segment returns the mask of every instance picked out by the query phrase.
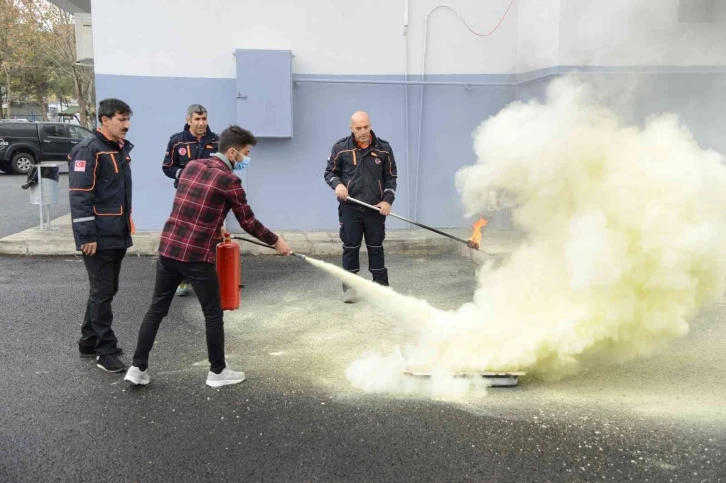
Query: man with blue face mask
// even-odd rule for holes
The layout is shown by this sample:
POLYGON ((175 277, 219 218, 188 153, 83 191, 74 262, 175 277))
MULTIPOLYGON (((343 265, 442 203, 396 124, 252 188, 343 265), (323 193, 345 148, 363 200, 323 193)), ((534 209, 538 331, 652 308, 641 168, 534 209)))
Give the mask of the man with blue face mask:
POLYGON ((235 163, 234 168, 235 171, 240 171, 247 167, 252 159, 248 156, 243 156, 239 153, 236 154, 242 156, 242 161, 240 162, 235 163))
POLYGON ((287 243, 257 220, 249 205, 240 179, 232 170, 242 168, 249 163, 250 147, 256 144, 256 139, 250 132, 237 126, 231 126, 220 135, 219 148, 210 158, 190 161, 181 174, 171 213, 164 227, 159 245, 155 289, 151 304, 142 322, 132 366, 127 372, 125 380, 137 385, 149 384, 150 379, 147 373, 149 355, 162 319, 166 316, 178 285, 184 279, 189 280, 199 299, 206 322, 206 336, 210 368, 206 384, 212 387, 241 383, 245 373, 231 370, 225 360, 224 349, 223 312, 221 307, 218 276, 216 270, 216 246, 224 234, 223 223, 230 209, 246 232, 265 243, 274 246, 280 255, 289 255, 291 251, 287 243))

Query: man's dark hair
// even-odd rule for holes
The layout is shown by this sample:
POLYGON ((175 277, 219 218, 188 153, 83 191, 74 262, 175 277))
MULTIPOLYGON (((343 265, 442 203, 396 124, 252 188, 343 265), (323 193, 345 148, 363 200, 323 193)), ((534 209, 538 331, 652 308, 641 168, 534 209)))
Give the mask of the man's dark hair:
POLYGON ((256 146, 257 140, 251 132, 236 125, 232 125, 223 131, 220 136, 219 145, 219 149, 221 153, 225 153, 230 148, 240 148, 249 145, 256 146))
POLYGON ((118 99, 111 98, 100 101, 98 112, 98 119, 100 123, 103 117, 107 117, 109 119, 113 118, 116 114, 127 115, 131 116, 133 113, 128 104, 118 99))

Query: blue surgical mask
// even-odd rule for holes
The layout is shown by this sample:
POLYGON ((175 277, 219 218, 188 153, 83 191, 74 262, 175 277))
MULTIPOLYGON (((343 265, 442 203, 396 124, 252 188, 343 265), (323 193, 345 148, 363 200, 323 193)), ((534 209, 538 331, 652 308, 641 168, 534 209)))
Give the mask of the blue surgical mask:
MULTIPOLYGON (((251 161, 250 157, 246 156, 244 156, 242 160, 242 161, 232 163, 234 164, 233 169, 236 170, 242 170, 249 165, 250 161, 251 161)), ((242 154, 236 151, 236 150, 234 151, 238 153, 236 154, 242 154)))

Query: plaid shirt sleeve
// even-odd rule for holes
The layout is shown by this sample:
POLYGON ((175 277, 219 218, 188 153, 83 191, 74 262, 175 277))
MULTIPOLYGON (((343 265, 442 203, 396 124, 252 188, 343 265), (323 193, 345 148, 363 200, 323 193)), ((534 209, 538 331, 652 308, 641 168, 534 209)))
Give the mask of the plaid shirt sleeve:
POLYGON ((278 236, 272 232, 256 219, 251 207, 247 203, 246 194, 242 186, 239 177, 235 176, 225 193, 226 198, 230 205, 232 210, 241 227, 248 233, 266 244, 273 245, 278 241, 278 236))

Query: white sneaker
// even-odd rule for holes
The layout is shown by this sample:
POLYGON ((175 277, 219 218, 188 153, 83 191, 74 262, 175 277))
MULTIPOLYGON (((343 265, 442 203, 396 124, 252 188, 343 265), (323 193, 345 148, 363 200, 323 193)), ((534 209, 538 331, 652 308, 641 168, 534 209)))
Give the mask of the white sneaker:
POLYGON ((150 378, 146 370, 142 372, 139 368, 135 366, 131 366, 127 371, 124 381, 128 381, 136 385, 146 385, 150 383, 150 378))
POLYGON ((209 386, 214 388, 229 385, 241 383, 245 378, 244 372, 234 371, 227 366, 220 374, 216 374, 210 371, 207 378, 206 383, 209 386))

